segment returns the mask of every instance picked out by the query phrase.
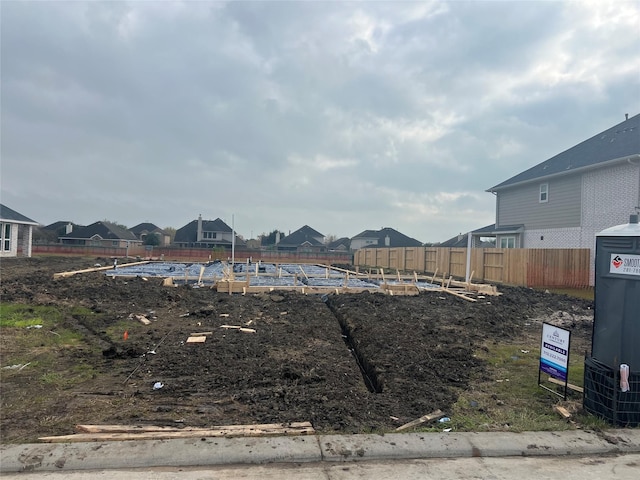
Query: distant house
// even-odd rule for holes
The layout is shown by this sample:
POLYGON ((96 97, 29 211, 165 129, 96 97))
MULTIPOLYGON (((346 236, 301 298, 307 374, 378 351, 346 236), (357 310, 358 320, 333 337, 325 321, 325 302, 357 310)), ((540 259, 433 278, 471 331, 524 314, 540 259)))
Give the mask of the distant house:
POLYGON ((144 243, 147 236, 151 234, 157 236, 159 240, 159 246, 167 246, 171 243, 170 235, 162 229, 158 227, 152 223, 141 223, 129 229, 140 241, 144 243))
POLYGON ((82 227, 69 221, 58 221, 51 224, 37 228, 34 232, 34 243, 57 243, 60 237, 72 232, 74 228, 82 227))
POLYGON ((136 245, 141 245, 142 242, 130 231, 126 229, 109 222, 103 221, 99 221, 90 225, 74 229, 69 233, 59 236, 60 243, 68 245, 100 246, 104 247, 119 247, 123 248, 136 245))
POLYGON ((315 230, 307 225, 306 225, 281 239, 276 245, 276 250, 287 251, 310 252, 319 252, 326 251, 326 246, 324 243, 324 235, 315 230))
POLYGON ((351 240, 350 250, 357 250, 362 248, 371 247, 383 248, 384 247, 409 247, 422 246, 422 242, 403 234, 392 228, 387 227, 376 231, 372 230, 366 230, 355 236, 351 240))
POLYGON ((32 245, 33 227, 40 224, 4 205, 0 204, 0 257, 17 257, 20 249, 22 256, 31 257, 32 251, 32 245))
POLYGON ((640 208, 640 115, 636 115, 529 169, 487 190, 496 195, 496 224, 490 234, 496 238, 498 248, 591 248, 593 253, 596 234, 606 228, 627 222, 630 215, 640 208))
MULTIPOLYGON (((176 246, 187 248, 210 248, 219 247, 232 248, 233 233, 232 228, 219 218, 212 220, 203 220, 200 214, 198 219, 191 222, 177 230, 174 240, 176 246)), ((236 236, 235 243, 236 246, 245 246, 244 242, 236 236)))
POLYGON ((333 252, 349 252, 350 248, 351 240, 347 237, 343 237, 331 242, 326 246, 328 251, 333 252))

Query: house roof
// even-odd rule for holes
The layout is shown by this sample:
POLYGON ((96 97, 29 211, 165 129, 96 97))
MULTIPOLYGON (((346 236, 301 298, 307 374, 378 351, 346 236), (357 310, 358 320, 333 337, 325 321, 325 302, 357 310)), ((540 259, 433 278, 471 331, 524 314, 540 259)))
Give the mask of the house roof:
POLYGON ((623 160, 636 155, 640 158, 640 113, 615 126, 610 128, 551 158, 522 172, 491 188, 487 191, 491 192, 515 185, 556 175, 571 173, 579 169, 594 168, 610 162, 623 160))
POLYGON ((347 249, 351 246, 350 245, 351 240, 347 237, 342 237, 328 244, 327 247, 330 250, 338 248, 341 246, 345 246, 347 249))
POLYGON ((44 230, 57 231, 57 230, 63 228, 67 228, 65 227, 70 224, 74 227, 72 228, 77 228, 81 227, 81 226, 69 221, 57 221, 41 228, 44 230))
POLYGON ((149 233, 153 232, 154 233, 166 234, 166 232, 152 223, 141 223, 129 229, 132 232, 137 236, 145 232, 149 233))
POLYGON ((97 235, 103 239, 108 240, 124 240, 139 241, 137 237, 130 231, 120 227, 112 223, 103 221, 99 221, 90 225, 75 229, 71 233, 60 236, 60 238, 71 239, 89 239, 97 235))
POLYGON ((306 225, 282 239, 277 245, 280 246, 295 246, 302 245, 306 243, 313 246, 319 246, 324 245, 321 241, 317 240, 317 236, 323 238, 325 236, 307 225, 306 225))
POLYGON ((379 231, 371 230, 366 230, 358 234, 352 238, 354 239, 365 238, 372 238, 377 239, 379 236, 379 231))
POLYGON ((386 227, 377 231, 367 230, 352 238, 373 238, 378 240, 378 245, 373 244, 369 247, 376 248, 387 246, 385 240, 388 235, 389 239, 389 247, 407 247, 422 246, 422 242, 407 236, 390 227, 386 227))
MULTIPOLYGON (((198 229, 198 220, 196 219, 177 230, 174 241, 177 242, 196 242, 198 229)), ((223 221, 219 218, 212 220, 202 220, 202 227, 203 231, 216 232, 231 233, 232 229, 223 221)), ((219 240, 214 243, 221 243, 219 240)), ((213 243, 212 241, 207 243, 213 243)))
POLYGON ((31 219, 8 207, 0 203, 0 221, 11 223, 15 223, 33 225, 39 225, 38 223, 31 219))
MULTIPOLYGON (((196 219, 176 231, 174 242, 179 243, 197 243, 198 220, 196 219)), ((219 218, 212 220, 202 220, 202 230, 205 231, 210 232, 233 233, 233 229, 227 225, 224 221, 219 218)), ((223 245, 232 245, 231 241, 219 238, 217 239, 212 239, 202 240, 200 243, 223 245)), ((235 245, 243 245, 246 243, 236 235, 235 240, 235 245)))

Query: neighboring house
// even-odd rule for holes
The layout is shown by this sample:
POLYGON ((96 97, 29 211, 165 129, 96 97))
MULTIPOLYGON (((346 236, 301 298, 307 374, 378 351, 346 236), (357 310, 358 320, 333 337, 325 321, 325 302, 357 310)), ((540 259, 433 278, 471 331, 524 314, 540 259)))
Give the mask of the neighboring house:
POLYGON ((141 223, 129 229, 140 241, 144 243, 147 235, 151 234, 156 235, 159 239, 159 246, 163 247, 169 245, 171 241, 169 234, 162 229, 158 227, 152 223, 141 223))
MULTIPOLYGON (((203 220, 200 214, 198 219, 193 221, 177 230, 174 240, 176 246, 187 248, 210 248, 221 247, 232 248, 233 230, 226 223, 219 218, 215 220, 203 220)), ((235 243, 236 246, 245 246, 244 242, 236 236, 235 243)))
POLYGON ((33 227, 39 225, 38 223, 10 208, 4 205, 0 204, 0 257, 14 257, 18 256, 19 246, 20 241, 20 249, 22 256, 31 257, 32 251, 32 245, 33 227))
POLYGON ((497 247, 552 248, 590 248, 594 257, 596 233, 612 226, 627 223, 630 215, 640 209, 640 115, 636 115, 533 167, 487 190, 496 195, 496 227, 493 233, 497 240, 497 247))
POLYGON ((347 237, 343 237, 331 242, 326 246, 328 251, 337 252, 349 252, 350 248, 351 240, 347 237))
POLYGON ((99 221, 90 225, 76 228, 72 231, 59 237, 60 243, 68 245, 100 246, 104 247, 127 247, 137 245, 141 245, 142 242, 130 231, 126 229, 109 222, 103 221, 99 221))
POLYGON ((357 250, 361 248, 372 247, 382 248, 387 247, 395 248, 396 247, 408 247, 423 246, 422 242, 403 234, 392 228, 387 227, 376 231, 372 230, 366 230, 352 238, 350 246, 351 250, 357 250))
POLYGON ((58 221, 48 225, 37 228, 34 234, 34 243, 56 243, 59 241, 59 237, 71 233, 75 228, 82 227, 69 221, 58 221))
POLYGON ((307 225, 306 225, 281 239, 276 245, 276 250, 288 251, 311 252, 319 252, 326 251, 326 246, 324 243, 324 235, 315 230, 307 225))
MULTIPOLYGON (((482 240, 483 237, 490 237, 495 230, 495 224, 494 224, 471 231, 471 248, 494 248, 495 244, 491 242, 482 240)), ((465 248, 468 248, 468 233, 462 234, 462 233, 441 243, 432 246, 436 247, 465 248)))
POLYGON ((528 248, 595 248, 595 234, 606 228, 627 222, 630 214, 640 207, 640 115, 637 115, 487 190, 496 195, 496 227, 493 233, 497 239, 497 248, 523 247, 528 248))

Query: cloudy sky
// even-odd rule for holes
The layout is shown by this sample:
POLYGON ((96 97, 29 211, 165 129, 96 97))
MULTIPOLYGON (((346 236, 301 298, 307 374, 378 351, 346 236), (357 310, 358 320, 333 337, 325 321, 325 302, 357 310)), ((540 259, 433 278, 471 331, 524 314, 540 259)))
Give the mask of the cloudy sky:
POLYGON ((495 197, 485 190, 528 168, 640 112, 640 3, 636 1, 509 2, 503 1, 347 2, 159 2, 38 2, 1 1, 1 203, 43 224, 66 219, 83 225, 106 219, 130 226, 149 221, 161 227, 179 228, 202 214, 204 219, 222 218, 246 238, 279 229, 288 233, 307 224, 324 234, 351 237, 364 230, 392 227, 423 242, 435 242, 495 222, 495 197))

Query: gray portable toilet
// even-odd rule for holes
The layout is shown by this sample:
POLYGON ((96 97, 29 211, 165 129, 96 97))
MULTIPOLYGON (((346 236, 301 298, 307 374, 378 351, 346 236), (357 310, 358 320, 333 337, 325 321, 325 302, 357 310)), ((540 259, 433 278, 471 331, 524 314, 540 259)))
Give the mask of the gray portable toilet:
POLYGON ((631 215, 629 223, 607 229, 596 235, 595 282, 595 307, 591 356, 585 359, 584 398, 584 409, 617 425, 636 426, 640 424, 640 226, 637 215, 631 215))

